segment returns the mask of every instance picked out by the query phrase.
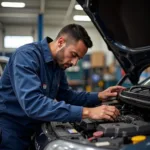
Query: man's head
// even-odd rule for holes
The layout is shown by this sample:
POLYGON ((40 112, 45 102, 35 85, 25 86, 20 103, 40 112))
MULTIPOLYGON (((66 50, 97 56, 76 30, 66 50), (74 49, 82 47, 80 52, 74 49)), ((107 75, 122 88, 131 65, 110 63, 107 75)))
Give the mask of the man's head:
POLYGON ((86 31, 82 26, 75 24, 70 24, 61 29, 61 30, 58 34, 55 40, 56 45, 55 49, 56 49, 55 53, 54 58, 59 65, 62 69, 65 69, 69 67, 77 64, 78 60, 82 58, 86 53, 88 49, 92 47, 92 42, 86 31))

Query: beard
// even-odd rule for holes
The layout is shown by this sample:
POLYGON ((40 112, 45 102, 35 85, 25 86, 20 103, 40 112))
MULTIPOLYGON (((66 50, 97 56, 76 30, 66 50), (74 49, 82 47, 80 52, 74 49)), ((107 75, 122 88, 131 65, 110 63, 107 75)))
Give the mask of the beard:
POLYGON ((55 60, 56 58, 56 61, 60 68, 64 69, 64 70, 68 68, 65 64, 64 61, 64 53, 66 46, 64 47, 61 49, 59 49, 61 50, 57 52, 56 56, 55 60))

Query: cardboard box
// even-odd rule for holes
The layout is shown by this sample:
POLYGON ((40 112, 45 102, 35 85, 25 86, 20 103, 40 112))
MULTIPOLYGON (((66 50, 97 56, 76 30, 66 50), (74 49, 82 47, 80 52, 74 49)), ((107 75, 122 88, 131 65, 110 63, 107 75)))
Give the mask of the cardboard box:
POLYGON ((91 67, 95 68, 96 67, 104 67, 105 65, 105 56, 103 52, 93 52, 91 55, 91 67))

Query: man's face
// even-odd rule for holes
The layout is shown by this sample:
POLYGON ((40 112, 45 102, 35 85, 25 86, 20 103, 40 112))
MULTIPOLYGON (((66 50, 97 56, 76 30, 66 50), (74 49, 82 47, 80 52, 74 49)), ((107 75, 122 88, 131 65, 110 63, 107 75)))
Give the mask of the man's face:
POLYGON ((56 54, 56 60, 58 64, 61 68, 65 70, 66 69, 72 66, 75 66, 77 64, 78 60, 82 58, 86 53, 87 52, 87 48, 84 43, 80 40, 77 42, 68 44, 66 47, 66 45, 61 47, 60 49, 56 54))

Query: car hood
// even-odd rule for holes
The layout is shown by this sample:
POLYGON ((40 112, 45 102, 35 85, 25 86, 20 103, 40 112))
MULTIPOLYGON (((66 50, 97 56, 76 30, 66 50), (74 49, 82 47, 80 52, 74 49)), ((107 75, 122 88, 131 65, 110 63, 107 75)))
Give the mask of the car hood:
POLYGON ((133 84, 137 84, 138 83, 141 72, 149 66, 150 62, 150 36, 149 38, 150 32, 150 6, 147 0, 139 1, 141 0, 85 0, 76 0, 83 8, 102 36, 108 46, 109 50, 113 52, 114 55, 119 62, 121 66, 124 70, 133 84))

